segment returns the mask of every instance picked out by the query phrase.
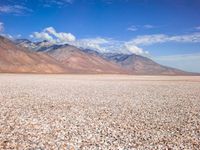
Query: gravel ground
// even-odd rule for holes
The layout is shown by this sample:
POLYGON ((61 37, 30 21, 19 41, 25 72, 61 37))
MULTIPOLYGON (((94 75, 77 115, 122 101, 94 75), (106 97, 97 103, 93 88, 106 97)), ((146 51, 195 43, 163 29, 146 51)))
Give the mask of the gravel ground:
POLYGON ((183 77, 151 76, 153 77, 143 76, 103 75, 26 75, 0 74, 0 149, 11 149, 48 150, 104 150, 155 149, 200 149, 200 77, 183 77))

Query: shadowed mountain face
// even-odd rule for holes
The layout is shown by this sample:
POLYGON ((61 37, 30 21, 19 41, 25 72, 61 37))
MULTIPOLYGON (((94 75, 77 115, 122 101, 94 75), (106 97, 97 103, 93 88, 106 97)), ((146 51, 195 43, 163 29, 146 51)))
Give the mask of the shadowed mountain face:
MULTIPOLYGON (((127 54, 105 53, 101 53, 88 49, 81 49, 67 44, 59 45, 54 44, 47 41, 35 42, 35 43, 25 39, 15 41, 16 46, 13 43, 8 45, 12 45, 12 49, 17 49, 21 54, 22 52, 30 55, 30 54, 35 56, 33 62, 34 64, 38 62, 43 62, 44 57, 50 59, 58 64, 64 68, 65 72, 70 73, 108 73, 112 74, 113 73, 117 74, 120 73, 128 74, 149 75, 196 75, 191 73, 186 72, 176 69, 164 66, 161 65, 146 57, 141 56, 133 54, 127 54), (27 50, 19 50, 19 47, 25 47, 27 50)), ((27 58, 23 56, 16 55, 11 57, 21 58, 21 61, 27 58)), ((2 47, 2 43, 6 48, 7 44, 4 42, 0 42, 2 47)), ((6 51, 10 51, 9 46, 6 51)), ((29 62, 23 62, 25 63, 32 64, 29 62)), ((29 71, 33 70, 30 67, 29 71)), ((16 62, 14 60, 11 64, 16 62)), ((3 41, 8 41, 4 39, 3 41)), ((6 63, 9 64, 10 62, 6 63)), ((10 43, 12 42, 7 42, 10 43)))
POLYGON ((102 54, 101 56, 106 59, 116 63, 126 69, 130 72, 134 74, 154 75, 177 75, 191 74, 177 69, 176 69, 164 66, 161 65, 155 62, 148 58, 141 56, 133 54, 130 55, 126 54, 116 54, 108 53, 106 54, 102 54))
POLYGON ((64 67, 57 62, 59 61, 57 61, 46 54, 42 53, 40 53, 32 52, 28 50, 21 47, 16 46, 14 43, 9 40, 5 38, 0 36, 0 72, 20 73, 65 73, 66 71, 64 67))
POLYGON ((53 44, 48 42, 48 41, 45 40, 40 42, 33 42, 29 40, 25 39, 17 39, 16 41, 15 39, 15 44, 19 46, 27 48, 34 51, 40 51, 45 50, 49 47, 53 45, 53 44))

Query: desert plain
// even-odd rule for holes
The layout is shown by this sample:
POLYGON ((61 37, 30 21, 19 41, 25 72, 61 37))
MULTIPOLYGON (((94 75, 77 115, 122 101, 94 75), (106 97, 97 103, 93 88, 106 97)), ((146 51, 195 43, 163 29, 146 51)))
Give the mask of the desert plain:
POLYGON ((0 74, 0 149, 39 150, 109 150, 160 149, 188 149, 186 150, 200 149, 200 77, 196 76, 142 76, 120 75, 44 75, 22 74, 0 74))

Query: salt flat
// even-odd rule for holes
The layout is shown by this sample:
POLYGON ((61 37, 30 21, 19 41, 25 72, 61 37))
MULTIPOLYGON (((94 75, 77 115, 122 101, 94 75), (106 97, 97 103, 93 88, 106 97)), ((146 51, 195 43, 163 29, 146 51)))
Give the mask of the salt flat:
POLYGON ((92 149, 96 150, 101 149, 162 149, 172 148, 173 149, 200 149, 200 77, 160 76, 139 76, 117 75, 51 75, 11 74, 0 74, 0 149, 29 149, 33 150, 66 149, 92 149))

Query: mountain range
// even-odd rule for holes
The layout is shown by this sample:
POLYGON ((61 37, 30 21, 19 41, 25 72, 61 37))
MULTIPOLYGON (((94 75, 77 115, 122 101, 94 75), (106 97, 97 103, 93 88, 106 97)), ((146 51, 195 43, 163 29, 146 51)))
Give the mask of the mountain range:
POLYGON ((65 67, 61 65, 60 64, 60 63, 51 57, 46 54, 42 53, 38 53, 31 51, 26 48, 21 47, 16 45, 15 43, 8 39, 4 37, 0 36, 0 72, 9 73, 65 73, 66 71, 65 67))
POLYGON ((125 74, 148 75, 196 75, 195 73, 191 73, 187 72, 177 69, 168 67, 161 65, 146 57, 134 54, 110 53, 101 53, 94 50, 88 49, 79 48, 68 44, 52 44, 47 41, 35 42, 25 39, 20 39, 12 41, 0 35, 0 72, 13 73, 56 73, 89 74, 125 74))

